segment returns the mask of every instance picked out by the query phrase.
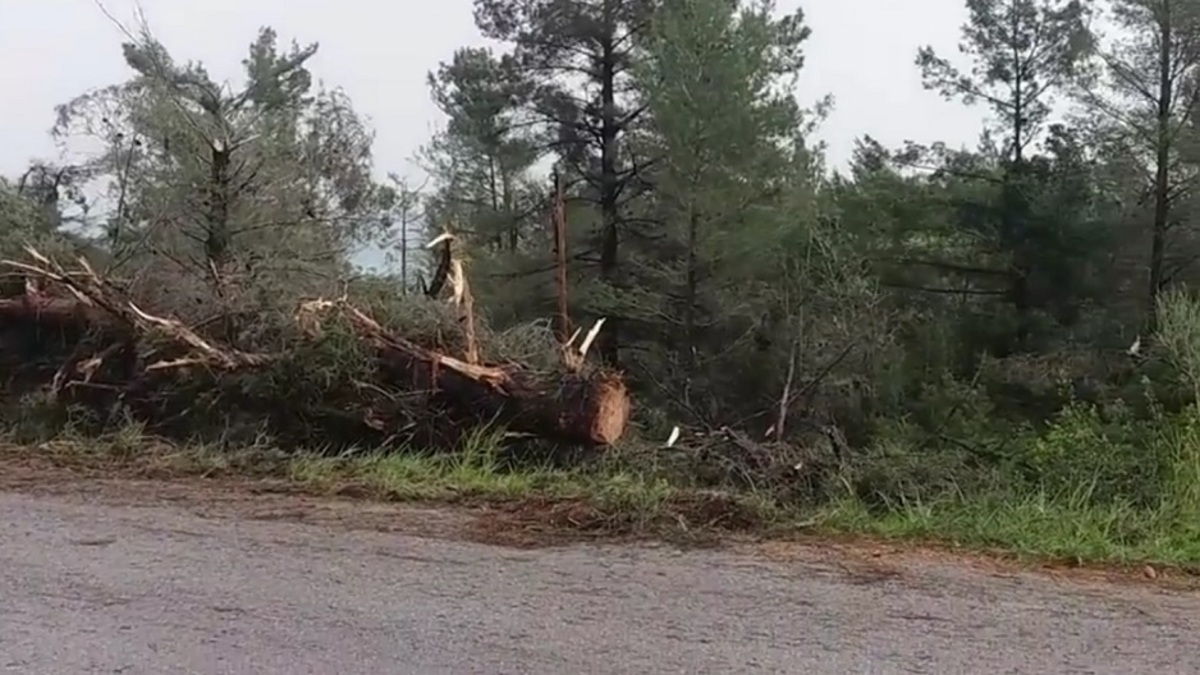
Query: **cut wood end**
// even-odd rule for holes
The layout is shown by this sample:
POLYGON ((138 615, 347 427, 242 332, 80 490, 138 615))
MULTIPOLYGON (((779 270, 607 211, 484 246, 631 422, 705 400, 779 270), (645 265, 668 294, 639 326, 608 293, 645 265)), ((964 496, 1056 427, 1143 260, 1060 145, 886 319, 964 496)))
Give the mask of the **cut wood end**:
POLYGON ((595 383, 589 412, 591 423, 588 435, 593 442, 599 445, 612 445, 622 437, 627 427, 632 407, 627 387, 621 378, 611 374, 602 375, 595 383))

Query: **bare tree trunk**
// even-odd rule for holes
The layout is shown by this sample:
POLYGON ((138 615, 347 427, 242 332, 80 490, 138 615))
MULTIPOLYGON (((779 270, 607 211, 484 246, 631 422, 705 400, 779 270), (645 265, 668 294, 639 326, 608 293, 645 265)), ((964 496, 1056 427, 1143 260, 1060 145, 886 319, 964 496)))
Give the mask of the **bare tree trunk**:
POLYGON ((696 343, 695 326, 695 313, 698 294, 697 255, 696 251, 699 225, 699 217, 694 206, 689 203, 689 214, 687 236, 687 249, 686 285, 684 315, 685 354, 684 358, 688 376, 692 377, 695 364, 696 343))
POLYGON ((1169 2, 1165 2, 1161 9, 1162 13, 1159 18, 1160 35, 1159 44, 1159 86, 1157 106, 1157 137, 1155 183, 1155 207, 1153 221, 1152 240, 1148 274, 1147 323, 1149 331, 1153 332, 1157 325, 1157 300, 1164 283, 1164 268, 1165 248, 1170 206, 1169 197, 1169 181, 1171 104, 1173 99, 1172 59, 1173 33, 1169 2))
POLYGON ((571 328, 569 315, 567 265, 567 247, 564 196, 562 190, 561 176, 555 170, 553 179, 554 183, 554 201, 552 211, 552 219, 554 250, 556 261, 557 316, 559 339, 560 343, 565 344, 570 338, 571 328))
MULTIPOLYGON (((616 3, 612 0, 605 0, 605 21, 608 29, 604 31, 601 61, 601 113, 600 198, 602 226, 600 271, 602 279, 609 284, 616 283, 618 270, 619 222, 618 200, 619 196, 619 182, 617 172, 617 138, 620 123, 617 117, 616 92, 617 55, 614 36, 616 20, 614 15, 616 3)), ((606 364, 616 367, 619 363, 619 317, 609 317, 608 328, 601 336, 598 347, 601 357, 606 364)))

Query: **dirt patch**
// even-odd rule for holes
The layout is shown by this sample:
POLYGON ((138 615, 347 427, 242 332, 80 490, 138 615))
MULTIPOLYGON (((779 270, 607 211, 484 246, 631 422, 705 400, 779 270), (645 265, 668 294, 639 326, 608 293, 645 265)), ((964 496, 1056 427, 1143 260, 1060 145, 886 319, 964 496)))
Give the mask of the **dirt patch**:
POLYGON ((907 541, 881 540, 855 536, 804 535, 784 539, 764 540, 741 545, 739 549, 748 554, 782 563, 820 563, 837 567, 851 577, 877 581, 904 576, 908 571, 941 568, 968 569, 991 577, 1008 579, 1030 574, 1067 583, 1091 585, 1151 585, 1169 590, 1200 591, 1200 576, 1191 570, 1142 564, 1125 566, 1096 564, 1081 565, 1066 561, 1022 559, 1005 551, 977 551, 930 541, 907 541))
POLYGON ((473 540, 506 546, 529 548, 571 544, 583 541, 615 541, 629 538, 627 534, 611 528, 611 521, 593 507, 580 500, 554 500, 535 498, 498 504, 477 506, 484 513, 474 519, 469 529, 473 540))
POLYGON ((666 502, 666 511, 671 514, 686 527, 692 529, 730 531, 753 531, 763 526, 762 517, 746 504, 729 493, 710 491, 677 492, 666 502))
POLYGON ((521 533, 520 544, 542 546, 592 540, 617 541, 660 540, 684 547, 702 547, 722 545, 735 539, 737 534, 760 531, 763 524, 760 517, 733 496, 718 492, 700 491, 674 494, 654 510, 642 510, 614 505, 607 506, 581 499, 530 498, 488 506, 489 516, 479 524, 491 530, 485 537, 494 537, 498 531, 503 542, 514 533, 521 533))

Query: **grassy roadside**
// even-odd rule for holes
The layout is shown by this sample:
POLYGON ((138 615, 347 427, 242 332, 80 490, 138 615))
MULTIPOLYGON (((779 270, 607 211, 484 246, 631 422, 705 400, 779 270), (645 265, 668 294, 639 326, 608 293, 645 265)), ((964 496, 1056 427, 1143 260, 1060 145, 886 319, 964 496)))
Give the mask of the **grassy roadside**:
POLYGON ((497 457, 493 435, 482 431, 461 452, 431 455, 393 453, 287 454, 265 442, 236 451, 198 444, 180 445, 142 435, 136 424, 102 437, 64 436, 31 445, 0 441, 0 461, 39 460, 59 468, 94 476, 160 479, 200 478, 265 479, 286 481, 288 485, 307 494, 395 502, 508 505, 514 508, 527 508, 548 520, 548 526, 625 535, 712 535, 722 531, 754 532, 777 529, 784 521, 774 505, 756 495, 683 488, 666 479, 603 461, 587 468, 563 468, 547 465, 511 467, 497 457))
POLYGON ((1005 498, 953 499, 901 506, 884 514, 869 514, 860 504, 850 501, 842 502, 824 512, 821 524, 824 531, 852 533, 888 539, 917 540, 996 553, 1028 560, 1047 560, 1072 565, 1108 565, 1127 566, 1150 564, 1200 574, 1200 522, 1167 509, 1141 509, 1130 506, 1105 507, 1077 504, 1039 492, 1005 498))
POLYGON ((790 508, 752 491, 729 493, 694 489, 616 463, 602 462, 584 469, 562 469, 550 465, 512 469, 498 460, 485 433, 456 455, 285 455, 266 443, 234 452, 200 445, 180 446, 145 437, 135 426, 99 439, 66 436, 32 446, 6 443, 3 452, 10 459, 35 457, 59 467, 100 475, 168 479, 209 477, 282 480, 308 494, 391 501, 504 504, 527 509, 549 527, 650 536, 720 536, 721 532, 738 532, 785 538, 798 535, 859 536, 986 551, 1033 561, 1049 560, 1068 564, 1129 566, 1147 564, 1200 572, 1200 520, 1168 508, 1098 507, 1083 500, 1040 493, 988 498, 958 498, 890 505, 886 510, 871 509, 849 496, 817 509, 790 508))

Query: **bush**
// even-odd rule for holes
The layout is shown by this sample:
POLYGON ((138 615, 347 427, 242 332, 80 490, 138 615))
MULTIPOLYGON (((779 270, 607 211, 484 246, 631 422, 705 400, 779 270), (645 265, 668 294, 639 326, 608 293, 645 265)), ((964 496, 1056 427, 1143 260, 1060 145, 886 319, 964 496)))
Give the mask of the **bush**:
POLYGON ((1158 423, 1135 420, 1120 407, 1111 418, 1105 419, 1094 405, 1072 402, 1062 409, 1047 430, 1028 444, 1024 456, 1025 477, 1033 487, 1052 496, 1066 495, 1095 504, 1127 502, 1143 506, 1153 506, 1163 498, 1164 479, 1169 469, 1170 459, 1155 440, 1158 423))

